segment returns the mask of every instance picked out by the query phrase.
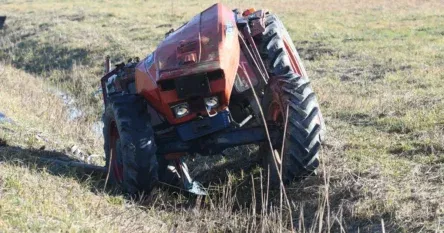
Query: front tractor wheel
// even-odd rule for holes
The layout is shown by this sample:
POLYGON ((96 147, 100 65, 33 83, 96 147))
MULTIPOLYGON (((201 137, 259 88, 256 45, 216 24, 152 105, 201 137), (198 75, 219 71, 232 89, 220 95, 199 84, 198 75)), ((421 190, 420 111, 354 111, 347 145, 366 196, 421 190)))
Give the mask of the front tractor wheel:
POLYGON ((103 117, 104 127, 103 131, 104 135, 104 147, 106 158, 106 165, 110 182, 119 186, 127 193, 131 195, 150 192, 158 180, 158 165, 156 155, 156 148, 153 131, 149 123, 149 118, 143 98, 135 95, 110 96, 107 101, 108 102, 103 117))

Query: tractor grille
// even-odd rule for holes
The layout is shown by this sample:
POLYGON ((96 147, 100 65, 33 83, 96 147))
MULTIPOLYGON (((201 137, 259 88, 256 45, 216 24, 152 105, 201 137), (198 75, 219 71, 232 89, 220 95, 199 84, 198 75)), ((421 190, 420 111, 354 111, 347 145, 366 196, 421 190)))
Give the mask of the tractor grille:
MULTIPOLYGON (((224 74, 222 70, 216 70, 214 71, 208 72, 200 74, 187 76, 181 77, 174 79, 170 79, 159 81, 158 84, 160 87, 162 91, 168 91, 175 90, 177 86, 177 80, 181 79, 182 80, 186 80, 186 79, 195 77, 204 76, 208 79, 209 82, 220 79, 224 77, 224 74)), ((185 81, 184 81, 185 83, 187 82, 185 81)))
POLYGON ((210 86, 209 84, 209 80, 207 76, 207 73, 202 73, 204 74, 201 74, 186 76, 175 79, 175 84, 176 90, 178 97, 182 99, 185 98, 199 96, 206 96, 210 94, 211 92, 210 86))

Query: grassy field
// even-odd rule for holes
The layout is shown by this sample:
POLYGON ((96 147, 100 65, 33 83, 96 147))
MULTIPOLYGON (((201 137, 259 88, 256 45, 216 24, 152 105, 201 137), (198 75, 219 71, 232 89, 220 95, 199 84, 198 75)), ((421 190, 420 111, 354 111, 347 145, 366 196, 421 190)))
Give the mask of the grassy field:
POLYGON ((282 18, 302 57, 321 105, 328 129, 328 138, 322 150, 322 167, 319 175, 287 187, 291 207, 284 206, 282 219, 278 206, 280 194, 261 186, 261 173, 257 167, 256 147, 252 146, 228 151, 229 156, 212 158, 213 166, 203 157, 192 165, 194 174, 211 187, 211 197, 202 204, 196 198, 161 189, 156 190, 147 200, 127 200, 119 191, 104 187, 104 179, 94 176, 82 176, 69 169, 62 169, 37 161, 40 156, 76 157, 70 150, 74 144, 87 154, 103 154, 102 141, 92 130, 102 111, 100 96, 94 94, 99 86, 99 78, 103 72, 103 58, 109 54, 115 63, 135 56, 144 57, 152 51, 170 28, 176 28, 213 3, 207 0, 125 1, 0 1, 0 15, 7 15, 7 28, 0 31, 0 112, 10 118, 10 122, 0 121, 0 232, 263 232, 294 231, 301 232, 384 232, 444 232, 444 2, 412 0, 388 1, 325 0, 221 1, 234 8, 256 7, 270 9, 282 18), (83 114, 69 121, 69 110, 55 90, 69 93, 83 114))

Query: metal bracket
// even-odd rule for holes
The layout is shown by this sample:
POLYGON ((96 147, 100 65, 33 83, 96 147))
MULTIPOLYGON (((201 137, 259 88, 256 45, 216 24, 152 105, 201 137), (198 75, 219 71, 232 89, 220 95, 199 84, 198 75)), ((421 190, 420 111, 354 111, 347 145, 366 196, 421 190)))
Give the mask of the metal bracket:
POLYGON ((179 158, 179 159, 174 160, 174 165, 179 176, 184 190, 188 192, 192 193, 196 195, 206 195, 208 194, 206 190, 203 186, 203 185, 198 182, 193 180, 191 177, 187 166, 183 160, 183 158, 179 158))

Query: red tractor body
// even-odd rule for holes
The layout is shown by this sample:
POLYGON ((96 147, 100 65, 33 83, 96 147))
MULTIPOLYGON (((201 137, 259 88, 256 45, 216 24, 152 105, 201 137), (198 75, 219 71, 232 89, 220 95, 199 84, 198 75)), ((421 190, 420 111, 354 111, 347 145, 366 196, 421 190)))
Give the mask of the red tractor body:
POLYGON ((195 118, 198 114, 207 115, 202 97, 209 97, 216 96, 219 100, 219 106, 211 111, 216 112, 225 109, 228 105, 239 65, 240 53, 236 23, 233 11, 220 4, 216 4, 196 16, 190 21, 175 31, 170 33, 151 55, 141 61, 137 67, 135 76, 137 92, 146 97, 156 110, 163 114, 171 124, 183 123, 195 118), (172 108, 176 104, 188 102, 191 107, 190 114, 180 118, 175 117, 172 108), (177 89, 184 89, 178 95, 177 89), (194 85, 201 85, 200 89, 194 85), (176 79, 184 80, 182 83, 176 79), (194 100, 193 97, 201 97, 194 100), (176 85, 184 85, 179 87, 176 85))
POLYGON ((277 17, 263 10, 256 11, 251 9, 241 14, 236 10, 232 11, 221 4, 216 4, 197 15, 178 29, 169 32, 153 53, 143 59, 120 64, 110 72, 108 63, 107 73, 101 80, 106 110, 104 114, 104 133, 107 164, 114 180, 127 186, 126 190, 151 190, 151 180, 165 180, 169 163, 176 167, 176 172, 186 190, 200 194, 189 175, 181 157, 188 154, 208 155, 222 153, 225 148, 259 142, 264 163, 269 167, 271 180, 289 183, 292 179, 313 173, 318 165, 318 153, 323 127, 323 120, 304 68, 289 35, 282 23, 277 17), (276 151, 285 153, 278 157, 276 151))

